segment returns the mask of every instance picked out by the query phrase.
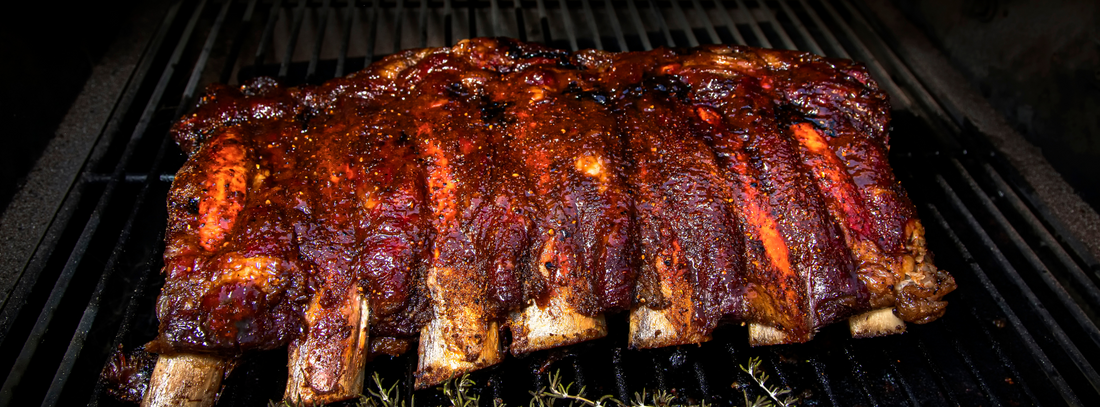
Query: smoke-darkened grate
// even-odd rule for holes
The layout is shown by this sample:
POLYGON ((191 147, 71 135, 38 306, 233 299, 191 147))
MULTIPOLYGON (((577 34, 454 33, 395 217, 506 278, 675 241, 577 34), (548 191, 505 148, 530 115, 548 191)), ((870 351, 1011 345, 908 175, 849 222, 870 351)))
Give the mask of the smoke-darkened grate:
MULTIPOLYGON (((153 306, 163 280, 160 273, 168 182, 185 159, 167 136, 167 128, 193 104, 196 94, 210 82, 237 83, 258 75, 278 76, 285 84, 319 83, 360 69, 382 56, 404 48, 447 45, 472 36, 508 36, 567 49, 598 48, 617 51, 725 43, 800 50, 863 61, 892 98, 894 109, 891 161, 921 213, 938 265, 952 272, 960 285, 944 318, 899 336, 862 340, 851 340, 843 326, 827 328, 806 345, 749 348, 745 327, 720 327, 711 343, 639 352, 626 348, 625 321, 612 318, 610 337, 562 349, 538 352, 471 375, 485 406, 498 397, 511 405, 526 405, 531 391, 547 384, 548 373, 556 371, 591 395, 610 394, 625 402, 638 392, 670 391, 681 402, 741 405, 744 391, 760 395, 740 366, 757 356, 774 384, 790 388, 803 405, 1078 405, 1100 398, 1100 378, 1092 363, 1100 357, 1098 320, 1100 267, 1035 200, 1018 175, 968 123, 954 121, 882 39, 855 0, 809 1, 437 1, 200 1, 182 1, 170 8, 89 158, 84 168, 0 314, 0 371, 10 369, 0 391, 0 405, 117 405, 103 390, 98 374, 115 348, 134 349, 157 334, 153 306)), ((254 406, 280 399, 286 379, 286 352, 251 354, 226 382, 219 405, 254 406)), ((368 368, 409 391, 415 357, 375 359, 368 368)), ((414 393, 420 405, 446 404, 438 389, 414 393)))

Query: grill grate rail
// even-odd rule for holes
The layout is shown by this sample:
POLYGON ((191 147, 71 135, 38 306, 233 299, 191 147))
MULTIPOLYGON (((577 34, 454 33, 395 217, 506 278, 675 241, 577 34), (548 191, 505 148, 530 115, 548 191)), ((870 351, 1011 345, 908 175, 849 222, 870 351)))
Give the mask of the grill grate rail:
MULTIPOLYGON (((849 0, 707 1, 478 1, 184 0, 171 8, 79 178, 12 295, 0 311, 0 351, 0 371, 10 370, 0 391, 0 404, 115 405, 97 378, 105 360, 118 345, 131 350, 157 333, 152 307, 163 280, 158 274, 165 218, 162 198, 183 158, 166 136, 168 126, 189 108, 199 86, 218 81, 232 84, 257 75, 277 76, 286 84, 317 83, 358 70, 388 53, 414 46, 443 46, 474 35, 507 35, 570 49, 648 50, 654 47, 726 43, 805 50, 865 62, 896 105, 891 162, 921 211, 939 264, 954 273, 960 286, 947 315, 935 324, 911 327, 908 335, 852 341, 842 327, 826 327, 813 342, 804 345, 748 348, 743 327, 720 327, 713 342, 701 346, 639 351, 625 347, 625 321, 612 322, 610 337, 564 349, 539 352, 472 375, 484 400, 499 398, 513 404, 525 404, 529 391, 548 384, 545 372, 560 371, 564 380, 587 386, 589 394, 613 394, 624 402, 640 391, 673 391, 681 401, 741 404, 741 389, 752 391, 752 379, 737 367, 756 355, 775 384, 790 387, 805 405, 1077 405, 1100 396, 1100 378, 1093 365, 1100 356, 1098 265, 1035 200, 1032 192, 982 137, 948 112, 891 50, 859 7, 849 0)), ((259 405, 280 398, 285 377, 285 351, 259 354, 244 360, 225 385, 220 405, 259 405)), ((401 381, 409 398, 415 357, 376 359, 369 368, 383 372, 385 382, 401 381)), ((444 402, 436 390, 415 392, 419 403, 444 402)))

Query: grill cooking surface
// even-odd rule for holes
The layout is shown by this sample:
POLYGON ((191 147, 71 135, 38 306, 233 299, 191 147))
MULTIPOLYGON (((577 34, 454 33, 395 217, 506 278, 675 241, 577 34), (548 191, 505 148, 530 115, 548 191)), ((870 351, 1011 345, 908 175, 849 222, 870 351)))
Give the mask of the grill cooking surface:
MULTIPOLYGON (((1100 377, 1092 365, 1100 356, 1098 264, 1031 200, 1031 191, 970 125, 952 120, 878 35, 856 1, 742 1, 616 2, 612 1, 368 2, 286 0, 184 1, 171 7, 84 169, 0 314, 0 371, 9 371, 0 391, 0 405, 116 405, 98 375, 115 348, 134 349, 157 335, 153 306, 160 288, 166 192, 184 157, 166 135, 168 127, 192 105, 206 83, 238 83, 258 75, 276 76, 286 84, 317 83, 353 72, 398 49, 447 45, 472 36, 509 36, 566 49, 599 48, 616 51, 720 43, 800 50, 863 61, 890 96, 894 107, 891 159, 896 172, 920 211, 938 267, 951 271, 959 283, 945 317, 926 326, 910 325, 905 335, 861 340, 849 339, 846 326, 827 327, 809 344, 748 348, 746 327, 720 327, 711 343, 637 352, 626 347, 626 318, 611 318, 608 338, 513 359, 471 375, 484 406, 497 397, 512 405, 526 405, 531 391, 547 385, 548 373, 560 371, 564 381, 585 387, 589 395, 610 394, 625 402, 637 392, 670 391, 685 402, 738 405, 760 393, 739 366, 758 356, 773 385, 790 387, 802 405, 1078 405, 1100 397, 1100 377)), ((282 396, 286 379, 286 351, 281 350, 246 357, 226 382, 219 405, 261 406, 282 396)), ((415 354, 395 358, 381 357, 367 365, 388 384, 397 381, 410 393, 415 354)), ((446 404, 439 389, 415 393, 420 405, 446 404)))

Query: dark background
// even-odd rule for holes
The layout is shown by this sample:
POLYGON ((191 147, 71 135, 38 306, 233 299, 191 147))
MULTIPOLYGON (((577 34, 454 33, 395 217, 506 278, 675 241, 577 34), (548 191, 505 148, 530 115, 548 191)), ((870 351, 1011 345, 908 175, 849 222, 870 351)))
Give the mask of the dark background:
POLYGON ((893 1, 939 48, 952 63, 1011 125, 1031 143, 1040 149, 1045 157, 1093 208, 1100 210, 1100 2, 1093 0, 920 0, 922 1, 893 1))
MULTIPOLYGON (((60 0, 51 2, 37 1, 8 2, 0 16, 0 57, 4 62, 0 64, 0 109, 3 143, 0 147, 0 211, 6 207, 56 130, 96 64, 120 31, 119 27, 129 16, 135 0, 88 1, 60 0)), ((148 38, 128 38, 129 41, 147 42, 148 38)))

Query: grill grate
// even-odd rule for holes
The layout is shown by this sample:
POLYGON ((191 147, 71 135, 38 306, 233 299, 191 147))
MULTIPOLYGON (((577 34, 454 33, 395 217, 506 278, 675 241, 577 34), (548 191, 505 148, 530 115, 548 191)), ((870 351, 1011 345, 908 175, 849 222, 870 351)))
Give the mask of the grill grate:
MULTIPOLYGON (((317 83, 358 70, 386 54, 409 47, 442 46, 470 36, 510 36, 569 49, 647 50, 655 47, 726 43, 793 49, 864 61, 895 104, 892 164, 920 210, 940 266, 953 272, 960 286, 945 317, 931 325, 911 326, 905 335, 867 340, 850 340, 844 327, 828 327, 810 344, 749 349, 744 327, 720 327, 712 343, 640 352, 626 348, 625 321, 613 318, 607 338, 562 349, 538 352, 471 375, 483 400, 500 398, 511 404, 526 404, 529 391, 548 384, 546 372, 555 371, 592 394, 610 394, 624 401, 643 389, 673 391, 681 401, 706 401, 716 405, 740 404, 751 379, 737 367, 758 356, 776 384, 792 388, 804 405, 1075 405, 1100 397, 1100 377, 1093 366, 1099 355, 1100 267, 1032 197, 1031 190, 970 124, 953 119, 875 31, 859 7, 850 0, 714 1, 438 1, 184 0, 170 8, 71 191, 0 313, 0 371, 9 370, 0 392, 0 405, 115 405, 97 378, 108 356, 118 345, 131 350, 156 334, 153 304, 164 279, 158 274, 166 215, 163 204, 172 175, 185 159, 166 136, 169 125, 190 107, 200 86, 215 82, 234 83, 259 75, 278 76, 285 84, 317 83)), ((280 398, 286 378, 285 351, 272 351, 246 358, 226 383, 220 405, 260 405, 280 398)), ((409 390, 415 357, 375 359, 368 368, 409 390)), ((436 389, 416 392, 418 403, 443 403, 436 389)))

